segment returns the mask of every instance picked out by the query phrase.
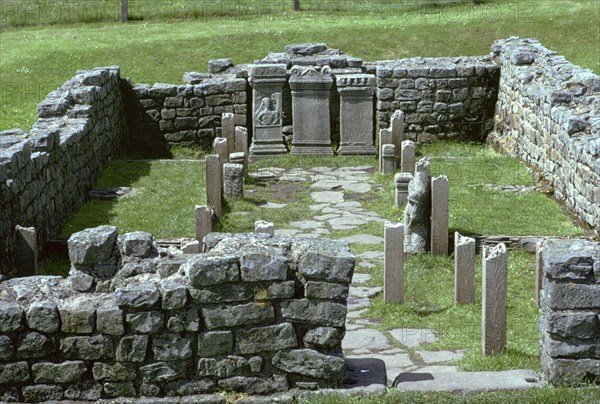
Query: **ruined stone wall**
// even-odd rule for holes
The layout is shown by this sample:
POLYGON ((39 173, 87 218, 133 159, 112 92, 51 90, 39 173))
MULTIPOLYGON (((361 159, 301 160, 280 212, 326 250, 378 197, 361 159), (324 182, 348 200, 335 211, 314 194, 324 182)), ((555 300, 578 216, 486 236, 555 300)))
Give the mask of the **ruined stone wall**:
POLYGON ((339 241, 298 239, 287 236, 271 238, 264 234, 234 235, 211 233, 204 240, 208 253, 187 255, 157 247, 152 234, 141 232, 118 235, 115 227, 103 226, 73 234, 69 241, 69 254, 72 265, 69 277, 36 277, 12 279, 0 283, 0 400, 35 402, 50 400, 94 400, 102 398, 136 396, 177 396, 209 393, 219 389, 256 394, 267 394, 292 388, 309 389, 334 386, 341 382, 344 361, 341 346, 345 332, 346 300, 356 261, 347 244, 339 241))
POLYGON ((52 235, 56 234, 72 213, 79 209, 87 198, 87 193, 110 160, 125 131, 119 68, 98 68, 91 71, 81 71, 59 88, 48 95, 38 107, 38 119, 29 133, 17 129, 1 132, 0 166, 0 274, 14 276, 15 225, 35 227, 40 246, 52 235))
POLYGON ((541 299, 541 316, 539 321, 541 361, 542 371, 546 379, 556 385, 600 381, 600 243, 580 240, 550 240, 545 241, 542 252, 543 268, 541 299))
POLYGON ((253 127, 247 122, 250 85, 245 78, 230 74, 216 75, 198 74, 195 78, 186 81, 197 84, 176 85, 172 84, 140 84, 130 85, 125 92, 125 104, 128 129, 128 136, 126 140, 126 151, 130 154, 147 156, 168 154, 169 145, 194 146, 207 150, 211 149, 214 138, 221 135, 221 121, 222 113, 235 113, 235 125, 253 127))
POLYGON ((568 62, 565 58, 545 48, 537 40, 512 38, 496 42, 493 47, 501 67, 501 77, 495 121, 495 132, 489 139, 500 149, 523 160, 535 168, 553 186, 555 198, 562 200, 579 218, 600 233, 600 77, 568 62))
POLYGON ((491 56, 476 57, 436 58, 416 58, 382 61, 365 64, 364 71, 377 75, 377 116, 379 128, 389 128, 390 118, 396 109, 405 112, 405 139, 416 141, 433 141, 439 139, 458 138, 483 141, 493 126, 492 118, 497 95, 500 71, 498 66, 491 56))

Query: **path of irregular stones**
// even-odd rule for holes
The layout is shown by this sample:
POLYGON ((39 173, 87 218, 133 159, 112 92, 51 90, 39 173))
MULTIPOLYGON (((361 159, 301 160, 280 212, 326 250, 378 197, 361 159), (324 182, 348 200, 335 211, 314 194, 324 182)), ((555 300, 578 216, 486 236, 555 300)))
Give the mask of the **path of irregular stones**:
MULTIPOLYGON (((361 268, 372 268, 377 264, 383 265, 383 238, 366 234, 359 234, 343 238, 351 244, 359 244, 372 245, 374 249, 357 255, 357 264, 348 299, 347 332, 342 344, 346 357, 380 359, 385 362, 389 386, 397 375, 403 372, 458 372, 456 364, 464 355, 464 350, 454 351, 428 351, 423 349, 427 344, 437 340, 435 330, 400 328, 384 333, 371 327, 377 324, 377 320, 368 318, 366 313, 370 304, 370 299, 382 293, 382 287, 368 287, 363 285, 371 280, 371 275, 361 272, 361 268)), ((275 230, 276 235, 287 234, 310 238, 325 237, 335 230, 353 230, 364 224, 371 222, 381 222, 382 232, 385 219, 375 212, 371 212, 364 208, 360 202, 347 198, 353 194, 365 194, 371 191, 374 186, 370 166, 340 168, 316 167, 308 170, 298 169, 285 170, 280 168, 264 168, 250 174, 259 179, 278 179, 284 181, 311 182, 309 191, 314 203, 307 219, 290 223, 290 228, 275 230)), ((266 209, 278 209, 285 208, 285 204, 269 203, 261 206, 266 209)), ((268 220, 268 211, 264 219, 268 220)))

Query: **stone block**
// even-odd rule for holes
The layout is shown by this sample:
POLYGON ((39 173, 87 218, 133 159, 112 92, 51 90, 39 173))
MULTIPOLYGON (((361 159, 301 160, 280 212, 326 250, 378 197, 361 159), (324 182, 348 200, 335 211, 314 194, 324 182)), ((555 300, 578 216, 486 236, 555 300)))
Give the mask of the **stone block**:
POLYGON ((293 297, 295 292, 295 285, 294 281, 288 281, 280 283, 274 283, 270 285, 266 286, 254 286, 254 298, 256 301, 267 300, 288 299, 293 297))
POLYGON ((310 349, 299 349, 290 351, 280 351, 274 356, 272 362, 275 367, 286 372, 298 374, 319 379, 335 381, 341 379, 344 365, 344 359, 336 356, 326 355, 310 349))
POLYGON ((212 358, 200 358, 198 362, 198 377, 210 377, 225 378, 242 373, 247 366, 247 361, 245 358, 237 356, 230 356, 226 358, 219 360, 212 358))
POLYGON ((88 334, 93 332, 95 323, 95 307, 86 300, 71 300, 63 303, 59 308, 61 320, 61 328, 64 333, 83 334, 88 334))
POLYGON ((193 303, 198 305, 237 302, 241 302, 246 301, 252 297, 252 289, 250 285, 236 283, 234 284, 225 284, 207 287, 200 289, 191 288, 189 289, 191 300, 193 303))
POLYGON ((22 227, 17 225, 15 229, 15 238, 14 263, 18 276, 23 277, 36 275, 38 271, 38 252, 37 233, 34 227, 22 227))
POLYGON ((97 309, 96 314, 96 327, 98 331, 103 334, 111 335, 116 336, 120 336, 124 334, 123 311, 115 307, 102 307, 97 309))
POLYGON ((196 238, 202 244, 205 236, 212 232, 212 217, 213 213, 212 209, 208 206, 196 206, 195 209, 196 238))
POLYGON ((501 353, 505 350, 506 340, 506 310, 507 288, 507 254, 505 245, 501 243, 495 247, 484 247, 483 256, 482 281, 482 351, 484 356, 496 355, 501 353))
POLYGON ((144 258, 152 257, 157 255, 157 246, 154 237, 148 232, 137 231, 135 232, 127 233, 118 237, 119 248, 122 255, 131 257, 144 258))
POLYGON ((270 222, 267 222, 262 220, 258 220, 256 221, 255 222, 255 233, 263 234, 269 234, 272 238, 274 235, 274 224, 270 222))
POLYGON ((455 271, 455 304, 471 304, 475 303, 475 254, 476 250, 474 238, 464 237, 455 231, 455 249, 454 253, 455 271))
POLYGON ((19 362, 0 364, 0 384, 6 385, 16 383, 24 383, 30 381, 30 376, 28 363, 23 361, 24 362, 19 362))
POLYGON ((238 259, 234 256, 218 256, 207 254, 199 254, 189 258, 186 263, 182 266, 182 270, 191 286, 198 288, 230 282, 237 282, 240 278, 238 259))
POLYGON ((305 345, 310 348, 317 349, 330 349, 340 345, 341 344, 345 334, 342 329, 330 327, 319 327, 308 330, 303 339, 305 345))
POLYGON ((134 384, 130 382, 125 383, 113 382, 107 382, 103 384, 103 390, 105 395, 109 397, 136 397, 136 392, 134 384))
POLYGON ((409 184, 413 177, 411 173, 403 172, 395 174, 394 178, 395 190, 395 205, 397 209, 403 209, 406 205, 408 201, 408 188, 409 184))
POLYGON ((251 303, 234 306, 223 306, 212 308, 202 308, 202 315, 205 321, 207 328, 212 329, 222 327, 235 327, 248 325, 268 323, 274 321, 274 310, 272 305, 268 303, 251 303))
POLYGON ((128 309, 143 309, 152 308, 160 301, 160 293, 155 284, 148 282, 142 283, 135 283, 123 288, 117 288, 115 292, 115 300, 118 307, 128 309))
POLYGON ((207 357, 224 356, 233 353, 233 335, 231 331, 213 331, 211 332, 204 332, 199 334, 198 339, 198 357, 207 357))
POLYGON ((206 183, 206 192, 207 204, 213 211, 218 220, 220 219, 222 210, 222 167, 219 155, 209 155, 205 157, 206 183))
POLYGON ((212 59, 208 61, 208 72, 213 74, 217 73, 221 73, 234 66, 232 59, 228 58, 223 58, 219 59, 212 59))
POLYGON ((192 357, 191 340, 176 334, 164 334, 159 336, 153 337, 152 342, 152 349, 155 360, 167 362, 184 360, 192 357))
POLYGON ((287 260, 282 251, 272 247, 259 245, 246 248, 241 251, 240 262, 240 269, 242 280, 246 282, 269 281, 286 280, 289 267, 287 260))
POLYGON ((177 280, 168 279, 161 281, 160 286, 160 290, 162 297, 162 308, 165 310, 175 310, 179 309, 184 308, 187 302, 187 289, 185 285, 181 282, 175 281, 177 280))
POLYGON ((542 293, 545 295, 547 305, 550 309, 557 310, 590 309, 594 309, 600 307, 600 296, 598 284, 594 285, 567 283, 562 283, 546 282, 542 293))
POLYGON ((28 327, 34 330, 46 333, 55 333, 60 327, 60 319, 58 309, 55 303, 51 301, 41 301, 32 303, 27 311, 26 316, 28 327))
POLYGON ((218 383, 219 388, 229 391, 233 391, 244 392, 248 394, 257 394, 261 395, 272 394, 278 392, 287 391, 289 387, 286 376, 281 375, 273 375, 271 378, 265 378, 238 376, 219 380, 218 383))
POLYGON ((72 264, 77 265, 92 265, 97 263, 101 263, 109 261, 113 254, 118 232, 116 226, 99 226, 101 227, 87 229, 72 234, 68 240, 69 256, 72 264))
POLYGON ((116 359, 120 362, 128 362, 143 363, 146 357, 148 342, 148 336, 144 335, 138 335, 134 336, 125 336, 120 340, 116 350, 116 359))
POLYGON ((38 385, 25 386, 22 391, 25 402, 36 402, 57 401, 63 399, 63 390, 61 386, 57 385, 50 385, 40 384, 38 385))
POLYGON ((8 361, 14 357, 15 351, 15 347, 13 342, 11 338, 5 335, 0 335, 0 360, 4 361, 8 361))
POLYGON ((348 244, 344 242, 330 240, 308 241, 294 241, 292 249, 294 254, 298 254, 298 272, 307 279, 310 279, 350 284, 354 270, 355 261, 355 257, 350 251, 348 244))
POLYGON ((298 300, 289 300, 281 302, 281 312, 284 319, 293 322, 305 322, 311 324, 326 326, 340 327, 344 326, 347 308, 344 304, 318 300, 300 299, 298 300))
POLYGON ((224 195, 229 198, 240 199, 244 198, 244 166, 241 164, 235 164, 227 163, 223 165, 224 185, 224 195))
POLYGON ((95 336, 84 336, 66 337, 62 339, 60 349, 64 356, 69 359, 93 360, 106 359, 110 359, 114 358, 114 349, 112 341, 110 338, 102 335, 97 335, 95 336))
POLYGON ((290 348, 294 348, 298 346, 297 336, 293 326, 289 323, 278 324, 278 325, 241 330, 236 333, 236 340, 235 353, 245 355, 269 351, 276 351, 290 348))
POLYGON ((305 297, 312 299, 345 300, 348 296, 349 289, 348 286, 332 283, 322 282, 308 281, 305 286, 305 297))
POLYGON ((54 341, 45 335, 34 332, 29 332, 19 337, 19 342, 17 348, 17 358, 41 358, 54 352, 55 348, 54 341))
POLYGON ((139 369, 143 382, 148 383, 152 383, 157 382, 162 383, 184 378, 187 372, 187 364, 174 362, 167 363, 163 362, 157 362, 144 366, 139 369))
POLYGON ((23 324, 23 310, 20 305, 16 303, 8 302, 3 302, 0 306, 0 332, 8 332, 21 331, 23 324))
POLYGON ((148 312, 142 312, 126 313, 126 322, 133 332, 147 334, 154 334, 159 332, 162 328, 164 324, 164 317, 163 313, 156 311, 152 311, 148 312))
POLYGON ((402 223, 385 222, 384 227, 384 299, 385 303, 402 303, 404 298, 404 227, 402 223))
POLYGON ((431 178, 431 253, 435 256, 448 256, 448 251, 449 202, 449 190, 448 179, 445 175, 431 178))
POLYGON ((136 377, 136 371, 134 366, 120 363, 110 364, 97 362, 93 364, 92 372, 94 379, 99 382, 120 382, 133 381, 136 377))

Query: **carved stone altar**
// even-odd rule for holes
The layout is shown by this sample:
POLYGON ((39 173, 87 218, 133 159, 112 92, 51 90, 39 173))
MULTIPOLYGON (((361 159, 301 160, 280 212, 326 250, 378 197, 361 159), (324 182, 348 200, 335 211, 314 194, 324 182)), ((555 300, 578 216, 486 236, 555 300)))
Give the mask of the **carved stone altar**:
POLYGON ((375 155, 375 149, 373 141, 373 96, 375 80, 375 76, 366 74, 355 74, 351 75, 342 75, 337 77, 336 81, 339 93, 341 98, 340 103, 340 120, 341 138, 339 154, 344 155, 375 155))

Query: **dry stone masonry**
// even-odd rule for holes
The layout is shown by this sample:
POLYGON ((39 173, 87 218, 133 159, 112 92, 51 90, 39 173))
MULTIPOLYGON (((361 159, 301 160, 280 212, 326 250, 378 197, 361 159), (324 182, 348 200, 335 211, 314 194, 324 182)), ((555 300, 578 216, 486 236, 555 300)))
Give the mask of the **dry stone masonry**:
POLYGON ((289 236, 271 237, 265 234, 230 235, 213 233, 207 237, 217 240, 206 254, 176 255, 157 247, 153 236, 143 231, 119 235, 115 227, 103 226, 73 234, 68 243, 72 269, 69 278, 53 277, 18 278, 0 283, 0 397, 9 397, 19 401, 80 400, 134 396, 175 396, 210 393, 218 388, 252 394, 267 394, 301 386, 313 388, 334 386, 340 383, 344 364, 340 342, 345 334, 346 300, 337 292, 347 290, 353 274, 355 259, 346 243, 328 240, 295 239, 289 236))
POLYGON ((575 384, 600 380, 600 243, 580 240, 563 240, 551 239, 545 241, 542 252, 543 272, 541 298, 541 314, 539 324, 542 371, 546 379, 554 384, 575 384))

